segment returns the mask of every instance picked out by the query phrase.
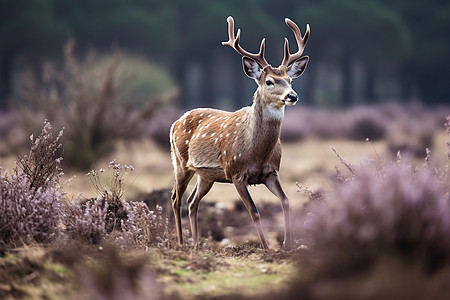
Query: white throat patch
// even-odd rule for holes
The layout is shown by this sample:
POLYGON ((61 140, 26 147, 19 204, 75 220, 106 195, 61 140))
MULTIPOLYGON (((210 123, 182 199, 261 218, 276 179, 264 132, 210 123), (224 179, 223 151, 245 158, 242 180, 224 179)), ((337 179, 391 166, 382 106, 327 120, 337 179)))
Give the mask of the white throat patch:
POLYGON ((279 108, 268 105, 266 109, 266 113, 268 118, 276 120, 282 120, 284 117, 285 106, 284 105, 279 108))

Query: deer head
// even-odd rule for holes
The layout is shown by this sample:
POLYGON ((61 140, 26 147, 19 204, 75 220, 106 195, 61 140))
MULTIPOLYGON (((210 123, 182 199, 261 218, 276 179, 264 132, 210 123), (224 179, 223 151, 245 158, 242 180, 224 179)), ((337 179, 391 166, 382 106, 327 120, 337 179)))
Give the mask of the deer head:
POLYGON ((255 54, 249 52, 243 49, 239 44, 241 32, 239 28, 235 37, 234 30, 234 20, 230 15, 227 19, 229 40, 221 44, 231 47, 242 55, 242 61, 244 72, 247 76, 255 80, 258 85, 258 90, 260 90, 267 105, 273 106, 279 108, 285 105, 295 105, 298 99, 296 92, 292 88, 292 79, 299 77, 305 70, 309 60, 308 56, 301 56, 303 52, 310 34, 310 28, 308 23, 305 34, 303 38, 298 27, 294 22, 286 17, 285 22, 294 33, 298 47, 298 51, 292 55, 289 51, 289 43, 287 38, 285 38, 284 51, 284 57, 280 66, 276 68, 272 67, 266 60, 264 56, 265 50, 265 39, 263 38, 261 42, 259 53, 255 54))

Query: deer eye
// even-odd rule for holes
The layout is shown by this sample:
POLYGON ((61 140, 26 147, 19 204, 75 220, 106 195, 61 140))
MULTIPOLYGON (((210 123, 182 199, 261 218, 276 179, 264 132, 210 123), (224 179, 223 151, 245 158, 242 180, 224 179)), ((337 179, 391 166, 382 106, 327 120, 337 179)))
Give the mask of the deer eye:
POLYGON ((274 84, 272 81, 268 80, 265 82, 267 86, 273 86, 274 84))

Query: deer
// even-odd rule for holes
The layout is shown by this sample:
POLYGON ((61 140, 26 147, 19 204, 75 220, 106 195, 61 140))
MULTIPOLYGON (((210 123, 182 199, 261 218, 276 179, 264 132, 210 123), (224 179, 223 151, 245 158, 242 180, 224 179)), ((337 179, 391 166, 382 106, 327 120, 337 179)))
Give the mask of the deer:
POLYGON ((172 124, 170 131, 171 157, 175 176, 175 181, 171 197, 178 242, 183 245, 183 238, 181 220, 181 201, 190 181, 197 173, 197 181, 191 193, 187 199, 189 219, 192 237, 196 246, 198 242, 198 209, 200 201, 210 190, 215 182, 230 183, 234 185, 256 228, 263 249, 270 249, 263 231, 260 214, 248 190, 249 185, 263 184, 280 200, 284 219, 284 239, 282 247, 289 250, 291 243, 289 201, 281 185, 279 174, 282 152, 280 138, 281 125, 284 117, 285 107, 295 105, 299 97, 292 87, 292 80, 298 77, 304 72, 310 57, 302 55, 310 34, 310 27, 307 23, 305 34, 302 35, 297 25, 287 17, 284 22, 293 31, 299 51, 291 55, 288 39, 284 41, 284 57, 279 67, 273 67, 265 60, 265 37, 261 42, 259 53, 249 53, 240 46, 240 28, 235 36, 234 20, 231 16, 227 18, 229 40, 221 44, 230 47, 242 56, 242 64, 245 74, 256 82, 258 87, 254 94, 252 105, 232 112, 209 108, 199 108, 188 111, 172 124))

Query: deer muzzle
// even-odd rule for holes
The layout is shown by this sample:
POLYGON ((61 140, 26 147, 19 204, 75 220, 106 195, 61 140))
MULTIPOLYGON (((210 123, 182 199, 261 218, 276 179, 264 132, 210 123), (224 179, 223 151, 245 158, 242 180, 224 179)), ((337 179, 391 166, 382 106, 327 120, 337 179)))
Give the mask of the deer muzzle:
POLYGON ((298 97, 296 93, 289 93, 286 97, 284 101, 286 105, 295 105, 298 100, 298 97))

